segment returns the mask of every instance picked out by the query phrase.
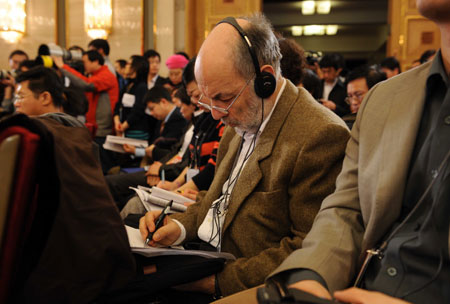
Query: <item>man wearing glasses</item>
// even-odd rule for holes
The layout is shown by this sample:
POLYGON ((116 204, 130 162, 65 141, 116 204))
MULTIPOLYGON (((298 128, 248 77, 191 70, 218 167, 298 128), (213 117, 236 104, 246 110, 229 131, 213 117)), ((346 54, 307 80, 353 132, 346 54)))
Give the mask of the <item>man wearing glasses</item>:
MULTIPOLYGON (((203 198, 182 214, 171 215, 165 224, 154 233, 150 245, 168 245, 184 243, 198 239, 208 244, 215 250, 232 253, 238 259, 227 263, 221 272, 183 286, 185 290, 203 293, 211 300, 211 295, 228 295, 262 283, 265 277, 272 271, 294 250, 301 247, 303 238, 309 230, 323 198, 334 190, 335 180, 340 169, 349 132, 342 120, 316 102, 306 90, 296 87, 280 75, 280 54, 277 40, 268 21, 261 14, 238 20, 255 48, 260 71, 269 73, 274 76, 275 90, 268 98, 257 97, 255 90, 255 67, 250 56, 248 47, 235 28, 226 22, 218 24, 201 47, 195 66, 195 75, 200 93, 199 104, 211 110, 211 114, 215 119, 223 121, 227 126, 220 143, 215 176, 211 186, 203 198)), ((155 230, 154 221, 160 212, 149 212, 140 220, 140 229, 143 238, 155 230)))
POLYGON ((347 97, 345 100, 350 107, 350 114, 346 115, 342 118, 350 129, 352 128, 353 124, 356 119, 356 115, 364 97, 369 90, 371 88, 377 83, 381 81, 386 80, 386 73, 379 71, 377 68, 364 65, 354 69, 348 74, 347 79, 347 97))

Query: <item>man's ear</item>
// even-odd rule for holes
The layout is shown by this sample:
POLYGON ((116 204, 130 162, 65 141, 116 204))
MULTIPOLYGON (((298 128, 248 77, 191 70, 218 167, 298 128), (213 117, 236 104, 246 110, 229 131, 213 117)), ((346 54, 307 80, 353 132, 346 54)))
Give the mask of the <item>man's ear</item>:
POLYGON ((42 105, 45 106, 49 106, 53 104, 53 100, 51 95, 48 91, 44 91, 44 92, 40 94, 40 98, 42 101, 42 105))
POLYGON ((342 68, 338 68, 337 70, 337 74, 340 75, 340 73, 341 73, 343 69, 342 68))
POLYGON ((270 65, 263 65, 260 70, 262 71, 260 72, 267 72, 275 76, 275 72, 274 68, 270 65))
POLYGON ((160 102, 162 106, 165 106, 169 104, 170 103, 167 99, 163 98, 161 98, 160 102))

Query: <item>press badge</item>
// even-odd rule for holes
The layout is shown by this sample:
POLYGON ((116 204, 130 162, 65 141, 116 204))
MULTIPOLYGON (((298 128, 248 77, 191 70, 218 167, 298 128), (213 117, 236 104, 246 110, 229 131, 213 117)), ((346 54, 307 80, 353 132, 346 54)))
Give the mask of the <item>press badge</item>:
POLYGON ((199 169, 195 169, 189 168, 191 169, 188 169, 187 173, 186 182, 190 181, 191 179, 199 173, 199 169))
POLYGON ((122 103, 124 107, 133 107, 135 103, 135 96, 127 93, 124 93, 123 97, 122 98, 122 103))

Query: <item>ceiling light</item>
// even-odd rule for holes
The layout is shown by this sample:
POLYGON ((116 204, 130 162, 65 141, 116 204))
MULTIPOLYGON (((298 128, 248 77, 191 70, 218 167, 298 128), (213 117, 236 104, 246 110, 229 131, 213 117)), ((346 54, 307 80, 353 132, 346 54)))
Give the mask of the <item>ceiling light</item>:
POLYGON ((325 33, 325 26, 323 25, 307 25, 309 26, 304 26, 303 30, 303 34, 307 36, 316 35, 324 35, 325 33))
POLYGON ((292 35, 295 36, 301 36, 303 31, 303 27, 301 26, 292 26, 291 31, 292 31, 292 35))
POLYGON ((7 41, 11 43, 17 43, 23 36, 25 32, 25 20, 26 16, 25 9, 25 0, 0 0, 0 36, 7 41))
POLYGON ((112 19, 112 11, 111 0, 84 0, 84 16, 85 28, 88 35, 93 39, 100 38, 106 39, 111 29, 112 19))
POLYGON ((317 4, 317 13, 320 14, 329 14, 330 12, 331 6, 331 2, 329 1, 318 1, 317 4))
POLYGON ((305 15, 313 15, 315 10, 315 2, 313 1, 303 1, 302 4, 302 14, 305 15))
POLYGON ((338 25, 327 25, 326 28, 326 34, 329 35, 336 35, 338 30, 338 25))

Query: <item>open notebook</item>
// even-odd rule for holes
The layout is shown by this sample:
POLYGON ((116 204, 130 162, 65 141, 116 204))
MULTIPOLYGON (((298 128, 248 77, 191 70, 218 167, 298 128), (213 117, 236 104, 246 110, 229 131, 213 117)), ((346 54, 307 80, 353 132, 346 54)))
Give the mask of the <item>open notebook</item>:
POLYGON ((182 212, 186 211, 187 207, 184 203, 195 203, 195 201, 173 192, 169 191, 156 187, 148 188, 149 187, 138 186, 137 188, 131 187, 137 194, 144 206, 147 211, 161 210, 173 199, 173 204, 171 208, 171 212, 182 212))
POLYGON ((145 148, 148 146, 148 142, 145 140, 141 140, 132 138, 124 137, 119 136, 107 135, 105 143, 103 144, 103 148, 107 150, 109 150, 121 153, 125 153, 125 150, 123 149, 123 145, 126 144, 134 146, 140 148, 145 148))
POLYGON ((207 258, 223 258, 227 260, 234 260, 236 259, 232 254, 228 253, 212 251, 190 250, 185 250, 182 246, 164 247, 152 247, 148 246, 142 238, 139 230, 125 225, 128 236, 129 241, 132 252, 148 257, 164 256, 175 255, 183 255, 187 256, 191 255, 204 257, 207 258))

